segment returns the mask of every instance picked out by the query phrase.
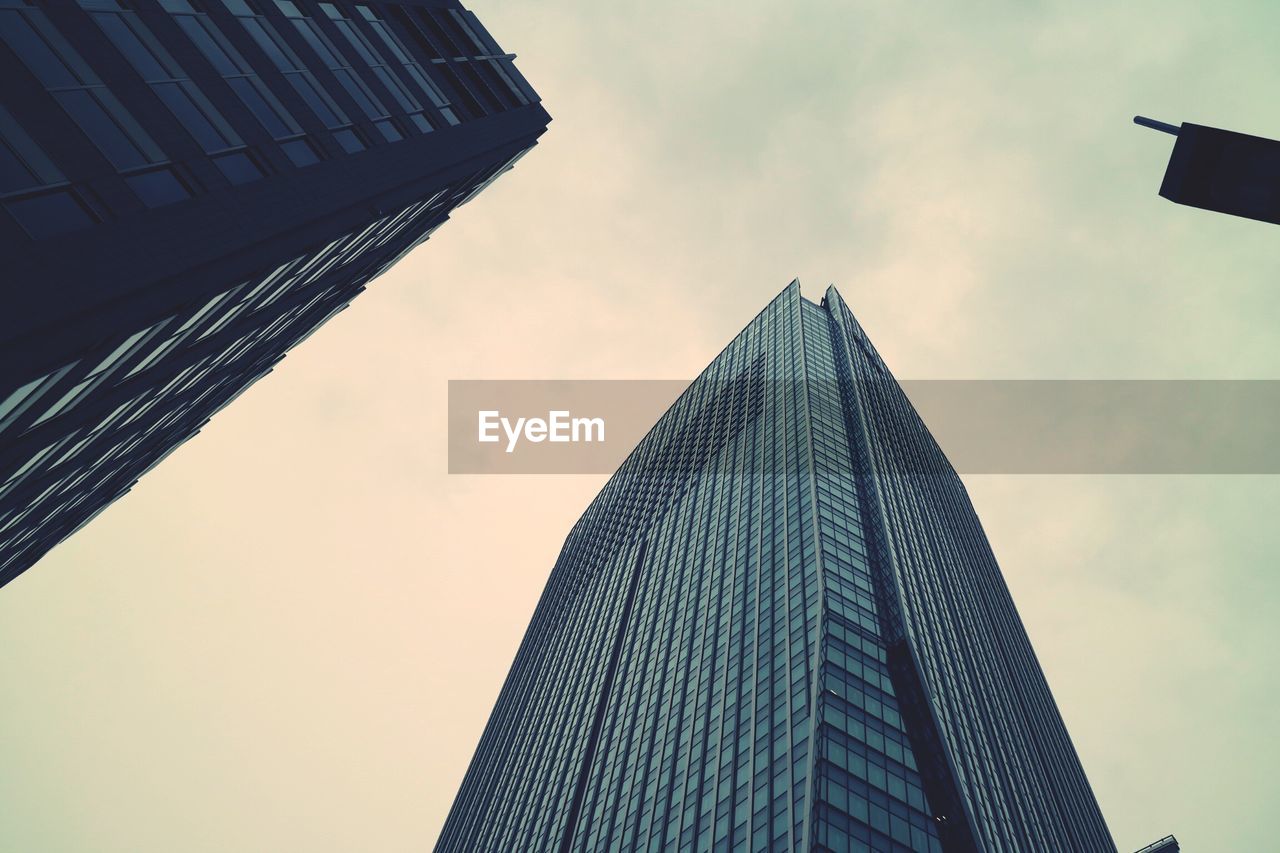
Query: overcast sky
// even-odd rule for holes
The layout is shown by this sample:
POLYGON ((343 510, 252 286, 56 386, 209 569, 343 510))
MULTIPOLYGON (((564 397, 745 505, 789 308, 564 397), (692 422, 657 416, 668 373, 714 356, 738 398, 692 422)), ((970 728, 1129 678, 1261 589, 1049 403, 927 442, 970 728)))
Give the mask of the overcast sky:
MULTIPOLYGON (((1280 137, 1275 3, 1087 3, 643 2, 477 0, 474 9, 540 92, 554 121, 541 145, 95 522, 0 593, 0 850, 117 853, 425 851, 433 844, 563 538, 604 477, 449 477, 445 458, 446 380, 462 378, 692 378, 794 276, 812 299, 834 281, 898 378, 1280 378, 1280 230, 1173 205, 1155 195, 1173 139, 1129 123, 1135 113, 1280 137)), ((965 479, 1121 851, 1175 832, 1189 852, 1271 848, 1277 740, 1280 479, 1260 476, 970 476, 965 479)))

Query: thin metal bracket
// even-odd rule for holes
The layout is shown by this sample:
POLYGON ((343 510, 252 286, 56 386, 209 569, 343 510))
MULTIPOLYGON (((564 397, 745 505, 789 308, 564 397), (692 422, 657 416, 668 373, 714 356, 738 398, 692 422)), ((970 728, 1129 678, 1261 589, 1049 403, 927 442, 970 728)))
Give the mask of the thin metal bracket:
POLYGON ((1142 116, 1134 116, 1133 121, 1135 124, 1178 136, 1180 130, 1177 126, 1142 116))

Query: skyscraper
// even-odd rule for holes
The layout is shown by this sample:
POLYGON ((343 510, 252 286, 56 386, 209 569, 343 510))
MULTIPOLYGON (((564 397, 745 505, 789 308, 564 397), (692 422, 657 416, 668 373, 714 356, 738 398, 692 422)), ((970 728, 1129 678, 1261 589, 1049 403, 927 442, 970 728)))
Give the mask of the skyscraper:
POLYGON ((569 534, 439 839, 439 851, 930 851, 1113 851, 1115 847, 963 485, 834 288, 817 305, 804 299, 794 281, 695 380, 612 477, 569 534))
POLYGON ((537 95, 476 17, 453 0, 40 0, 0 0, 0 247, 7 266, 0 302, 0 585, 5 584, 102 509, 306 337, 534 145, 549 121, 537 95))

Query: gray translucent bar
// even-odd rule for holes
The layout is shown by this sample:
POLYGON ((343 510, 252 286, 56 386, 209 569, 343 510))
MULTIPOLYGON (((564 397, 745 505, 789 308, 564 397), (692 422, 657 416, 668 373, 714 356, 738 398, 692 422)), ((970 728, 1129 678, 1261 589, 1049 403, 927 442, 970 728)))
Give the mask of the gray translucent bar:
MULTIPOLYGON (((1280 380, 910 380, 899 383, 921 418, 908 423, 868 421, 890 447, 896 430, 928 428, 943 453, 890 461, 903 474, 1065 474, 1280 474, 1280 380)), ((449 382, 449 472, 457 474, 612 474, 689 383, 678 380, 453 380, 449 382), (521 432, 514 443, 500 425, 488 430, 497 440, 480 442, 480 412, 499 413, 487 417, 491 426, 502 416, 514 427, 520 418, 549 421, 557 411, 564 441, 529 439, 521 432), (603 441, 587 426, 597 419, 604 422, 603 441), (572 421, 579 421, 578 441, 572 440, 572 421)), ((784 393, 786 381, 763 382, 756 394, 784 393)), ((861 400, 876 400, 877 394, 857 394, 861 400)))

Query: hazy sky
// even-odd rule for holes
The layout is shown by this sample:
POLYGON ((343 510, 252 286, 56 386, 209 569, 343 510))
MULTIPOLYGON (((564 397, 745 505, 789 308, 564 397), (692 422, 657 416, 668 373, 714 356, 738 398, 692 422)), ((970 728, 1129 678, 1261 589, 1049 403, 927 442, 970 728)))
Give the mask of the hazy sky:
MULTIPOLYGON (((109 853, 425 851, 434 841, 563 538, 604 477, 451 477, 445 473, 446 380, 454 378, 691 378, 794 276, 812 299, 834 281, 899 378, 1280 378, 1280 230, 1173 205, 1155 196, 1173 139, 1129 124, 1134 112, 1280 137, 1276 3, 1079 3, 643 2, 477 0, 474 8, 538 89, 555 120, 539 147, 95 522, 0 593, 0 850, 109 853)), ((1174 831, 1189 852, 1272 848, 1278 702, 1280 479, 1272 477, 967 477, 966 481, 1121 851, 1174 831)))

